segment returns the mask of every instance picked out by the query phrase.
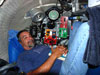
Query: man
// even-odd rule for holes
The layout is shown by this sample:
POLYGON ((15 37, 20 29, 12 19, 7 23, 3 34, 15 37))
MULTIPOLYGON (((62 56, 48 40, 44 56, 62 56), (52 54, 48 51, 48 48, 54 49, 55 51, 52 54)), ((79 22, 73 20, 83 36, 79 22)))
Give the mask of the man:
POLYGON ((41 45, 34 47, 35 45, 34 40, 30 34, 27 30, 23 30, 19 32, 17 36, 20 43, 23 47, 25 50, 19 57, 18 62, 17 60, 17 64, 20 69, 20 71, 24 71, 28 75, 47 73, 49 72, 50 73, 55 74, 59 73, 62 61, 57 59, 58 57, 62 55, 62 54, 66 52, 66 48, 62 47, 64 46, 59 46, 56 48, 54 50, 52 46, 51 49, 50 48, 47 46, 41 45), (50 51, 50 50, 52 50, 52 53, 50 57, 49 58, 48 54, 50 51))
MULTIPOLYGON (((62 64, 62 62, 59 64, 62 65, 58 68, 59 65, 54 65, 53 66, 57 67, 54 69, 51 68, 53 70, 58 69, 60 70, 56 72, 57 74, 57 72, 61 75, 86 75, 88 69, 88 65, 83 62, 83 58, 85 50, 89 36, 89 26, 87 22, 86 23, 76 22, 78 21, 74 22, 73 26, 73 30, 71 30, 69 41, 68 51, 69 51, 65 60, 62 64)), ((60 48, 59 46, 53 51, 57 50, 59 51, 60 49, 63 50, 65 49, 61 46, 60 48)), ((44 68, 41 72, 41 69, 38 73, 44 72, 48 72, 49 70, 45 70, 44 68)), ((34 71, 33 72, 33 73, 37 73, 37 71, 40 67, 37 69, 36 70, 37 66, 34 71)), ((46 52, 46 50, 48 55, 49 50, 48 52, 48 48, 45 48, 47 49, 43 52, 46 52)), ((32 74, 32 71, 28 72, 30 71, 27 71, 28 74, 32 74)), ((22 67, 20 68, 24 68, 26 67, 22 67)), ((41 61, 42 59, 44 63, 44 61, 42 58, 41 61)), ((27 65, 26 63, 24 66, 27 65)), ((52 66, 52 65, 51 63, 50 66, 52 66)), ((32 67, 33 69, 34 64, 32 67)), ((53 50, 52 47, 51 50, 53 50)), ((60 61, 56 61, 58 62, 60 62, 60 61)), ((54 73, 54 72, 55 71, 51 72, 54 73)), ((46 57, 45 55, 44 57, 46 57)), ((26 59, 25 57, 24 59, 26 59)), ((23 61, 22 59, 21 61, 23 61)), ((23 62, 22 64, 24 64, 23 62)), ((50 69, 50 67, 48 68, 50 69)), ((41 47, 40 48, 41 50, 41 47)), ((53 56, 53 53, 52 54, 53 56)), ((29 57, 30 59, 30 56, 29 57)), ((53 62, 55 64, 56 62, 55 63, 53 62)))

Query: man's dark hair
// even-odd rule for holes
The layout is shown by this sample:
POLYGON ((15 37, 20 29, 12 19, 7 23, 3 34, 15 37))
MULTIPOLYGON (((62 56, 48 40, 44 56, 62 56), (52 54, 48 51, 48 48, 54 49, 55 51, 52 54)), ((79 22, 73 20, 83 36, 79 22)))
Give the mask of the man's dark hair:
POLYGON ((20 36, 21 33, 24 32, 30 32, 27 30, 22 30, 18 32, 17 36, 19 43, 21 41, 20 36))

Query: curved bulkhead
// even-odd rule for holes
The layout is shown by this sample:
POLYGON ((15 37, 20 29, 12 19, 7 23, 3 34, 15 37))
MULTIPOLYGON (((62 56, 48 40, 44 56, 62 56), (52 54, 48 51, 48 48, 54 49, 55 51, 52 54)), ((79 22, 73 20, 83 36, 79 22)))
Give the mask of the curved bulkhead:
POLYGON ((25 13, 32 9, 33 8, 43 5, 47 5, 46 6, 55 4, 57 1, 55 0, 5 0, 5 1, 1 7, 0 8, 0 58, 1 58, 8 61, 8 31, 11 29, 19 30, 23 29, 31 24, 31 20, 29 19, 24 19, 25 13))

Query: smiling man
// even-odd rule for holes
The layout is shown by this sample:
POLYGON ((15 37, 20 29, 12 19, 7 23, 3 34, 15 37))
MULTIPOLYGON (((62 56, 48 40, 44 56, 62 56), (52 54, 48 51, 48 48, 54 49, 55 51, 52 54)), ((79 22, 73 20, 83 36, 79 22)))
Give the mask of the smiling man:
POLYGON ((53 47, 49 48, 48 46, 43 45, 39 45, 35 46, 34 38, 32 38, 32 37, 28 31, 27 30, 24 30, 20 31, 17 35, 18 39, 20 43, 23 47, 25 51, 22 53, 20 55, 18 59, 17 64, 20 69, 20 71, 22 71, 28 74, 28 75, 39 74, 49 73, 52 74, 50 73, 54 74, 58 74, 60 71, 61 66, 62 62, 62 61, 57 59, 58 57, 62 55, 62 54, 66 52, 66 50, 65 52, 66 48, 62 46, 59 46, 55 49, 51 48, 53 47), (51 49, 52 51, 52 52, 51 56, 48 56, 48 54, 50 51, 51 49))
POLYGON ((34 40, 30 34, 27 30, 23 30, 19 32, 17 36, 19 41, 25 50, 29 50, 34 47, 35 43, 34 44, 34 40))

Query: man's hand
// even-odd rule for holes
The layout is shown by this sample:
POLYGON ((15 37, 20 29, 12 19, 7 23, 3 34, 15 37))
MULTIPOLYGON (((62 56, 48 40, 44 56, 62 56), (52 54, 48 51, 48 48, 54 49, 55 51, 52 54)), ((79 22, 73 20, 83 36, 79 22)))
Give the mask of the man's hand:
POLYGON ((66 52, 68 52, 66 48, 63 46, 57 46, 54 50, 52 46, 51 46, 52 55, 53 55, 58 58, 59 57, 66 52))

